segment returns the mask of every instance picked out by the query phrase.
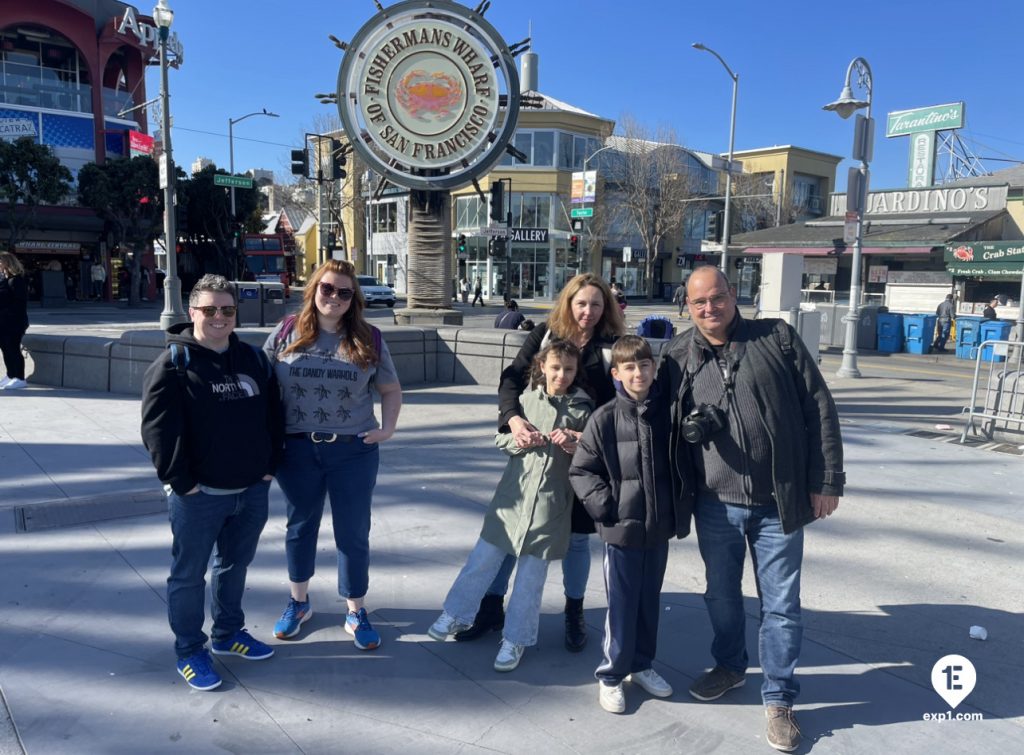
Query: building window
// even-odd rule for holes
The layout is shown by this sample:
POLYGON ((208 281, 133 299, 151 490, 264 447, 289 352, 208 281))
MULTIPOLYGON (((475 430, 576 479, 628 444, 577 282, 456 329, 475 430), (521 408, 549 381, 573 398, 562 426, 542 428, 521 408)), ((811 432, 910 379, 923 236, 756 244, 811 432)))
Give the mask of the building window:
POLYGON ((549 228, 552 196, 548 194, 532 193, 512 193, 512 227, 537 228, 549 228))
POLYGON ((475 229, 488 225, 487 206, 477 195, 456 197, 456 229, 475 229))
POLYGON ((396 202, 388 202, 386 203, 377 203, 372 205, 372 233, 395 233, 398 229, 398 206, 396 202))
POLYGON ((793 203, 804 213, 816 215, 822 214, 824 210, 820 190, 821 178, 802 174, 794 173, 793 180, 793 203))
POLYGON ((92 96, 88 69, 75 46, 66 38, 46 28, 26 25, 0 31, 0 102, 28 107, 88 113, 92 113, 92 96))

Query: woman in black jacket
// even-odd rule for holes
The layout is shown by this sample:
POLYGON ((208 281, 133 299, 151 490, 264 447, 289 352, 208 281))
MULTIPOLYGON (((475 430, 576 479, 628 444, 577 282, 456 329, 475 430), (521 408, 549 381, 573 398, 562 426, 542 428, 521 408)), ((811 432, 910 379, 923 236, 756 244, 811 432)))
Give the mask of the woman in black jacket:
POLYGON ((0 390, 16 390, 26 387, 25 374, 25 362, 21 350, 21 341, 28 327, 27 303, 28 297, 28 288, 22 264, 11 252, 0 252, 0 347, 7 374, 0 382, 0 390))
MULTIPOLYGON (((526 448, 547 443, 547 439, 523 417, 519 397, 528 388, 529 372, 533 359, 546 341, 555 338, 572 341, 581 351, 582 386, 599 407, 615 396, 615 390, 609 373, 611 344, 626 331, 624 318, 608 285, 597 275, 586 273, 573 277, 562 290, 546 322, 531 331, 514 361, 502 373, 499 386, 499 431, 512 433, 520 447, 526 448)), ((566 647, 574 653, 582 650, 586 642, 583 600, 590 568, 589 535, 595 531, 594 523, 577 500, 572 511, 572 536, 568 552, 563 562, 563 581, 566 597, 566 647)), ((484 598, 472 627, 456 635, 457 641, 474 639, 489 631, 501 629, 504 623, 503 600, 515 559, 509 556, 484 598)))

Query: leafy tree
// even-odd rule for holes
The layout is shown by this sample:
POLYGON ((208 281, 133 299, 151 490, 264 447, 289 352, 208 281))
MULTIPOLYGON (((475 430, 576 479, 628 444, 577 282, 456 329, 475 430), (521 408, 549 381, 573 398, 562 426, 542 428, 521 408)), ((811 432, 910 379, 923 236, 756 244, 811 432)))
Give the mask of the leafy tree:
MULTIPOLYGON (((214 175, 227 173, 213 165, 209 165, 179 184, 179 202, 184 202, 188 209, 188 228, 180 230, 180 234, 187 237, 201 260, 205 271, 219 273, 236 279, 241 273, 242 258, 239 250, 235 248, 231 214, 229 189, 214 185, 214 175)), ((261 228, 257 190, 236 189, 236 214, 243 232, 259 232, 261 228)))
POLYGON ((11 142, 0 139, 0 198, 7 206, 8 245, 12 250, 28 228, 34 227, 39 204, 57 204, 69 193, 73 174, 54 156, 50 146, 38 144, 30 137, 23 137, 11 142))
POLYGON ((159 178, 157 164, 150 156, 140 156, 129 159, 121 158, 109 159, 102 164, 90 163, 84 166, 79 173, 79 200, 83 205, 92 209, 110 225, 118 246, 137 252, 131 255, 129 301, 132 305, 138 301, 141 249, 158 235, 163 222, 163 193, 159 186, 159 178))

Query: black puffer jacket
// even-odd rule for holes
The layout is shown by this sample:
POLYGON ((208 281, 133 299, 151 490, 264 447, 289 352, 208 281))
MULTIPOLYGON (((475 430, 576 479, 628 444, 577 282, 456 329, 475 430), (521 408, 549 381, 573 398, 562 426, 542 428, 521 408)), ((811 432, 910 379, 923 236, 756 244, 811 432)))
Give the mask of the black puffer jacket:
POLYGON ((594 413, 587 425, 570 467, 570 481, 575 492, 597 525, 597 531, 606 543, 629 548, 649 548, 662 544, 674 536, 684 537, 689 533, 693 502, 692 489, 688 487, 677 499, 673 497, 669 456, 670 421, 666 403, 660 399, 655 388, 645 401, 638 402, 621 393, 594 413))
POLYGON ((29 324, 27 310, 28 295, 27 290, 27 283, 24 277, 19 275, 6 278, 0 274, 0 331, 8 333, 24 333, 27 329, 29 324))

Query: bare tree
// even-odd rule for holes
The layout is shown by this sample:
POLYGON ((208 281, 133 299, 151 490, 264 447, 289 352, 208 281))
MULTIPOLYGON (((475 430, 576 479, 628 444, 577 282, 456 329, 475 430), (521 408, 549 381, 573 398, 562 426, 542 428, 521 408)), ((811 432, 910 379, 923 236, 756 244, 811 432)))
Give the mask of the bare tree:
POLYGON ((772 174, 760 174, 740 173, 733 176, 732 212, 735 218, 733 233, 742 233, 795 222, 803 215, 805 208, 794 202, 790 192, 786 192, 780 187, 780 191, 774 191, 772 174))
POLYGON ((654 297, 654 271, 663 242, 681 229, 689 214, 696 210, 694 201, 707 192, 695 157, 678 144, 675 133, 669 129, 661 129, 652 138, 648 130, 629 117, 622 120, 622 136, 611 137, 618 149, 603 153, 601 163, 606 166, 606 201, 609 207, 609 223, 621 223, 635 231, 646 251, 644 266, 644 288, 648 301, 654 297))

